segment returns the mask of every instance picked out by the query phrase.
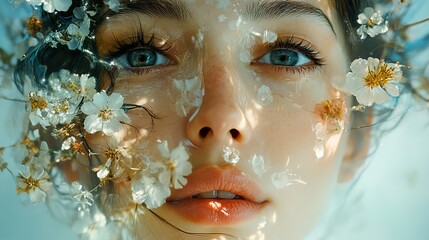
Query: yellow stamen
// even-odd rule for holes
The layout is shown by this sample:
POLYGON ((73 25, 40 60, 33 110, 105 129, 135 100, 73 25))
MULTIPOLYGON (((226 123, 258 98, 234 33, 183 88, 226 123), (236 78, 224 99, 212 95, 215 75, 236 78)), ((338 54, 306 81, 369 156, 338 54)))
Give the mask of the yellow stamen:
POLYGON ((42 20, 35 18, 37 17, 32 16, 32 17, 26 19, 27 27, 28 31, 30 35, 36 35, 37 32, 41 32, 42 30, 42 20))
POLYGON ((29 152, 33 154, 35 154, 39 152, 39 150, 37 146, 34 144, 36 143, 29 138, 27 137, 20 143, 24 145, 25 145, 29 152))
POLYGON ((29 101, 30 101, 31 110, 34 111, 38 109, 43 109, 47 108, 47 103, 46 99, 40 96, 35 95, 34 93, 30 93, 30 97, 29 101))
POLYGON ((171 170, 174 170, 177 166, 178 165, 176 160, 170 160, 167 164, 167 168, 171 170))
POLYGON ((18 187, 17 190, 18 194, 20 194, 24 192, 28 193, 33 190, 37 188, 40 188, 40 181, 44 179, 34 179, 31 175, 29 178, 25 178, 25 177, 21 175, 17 178, 19 178, 24 182, 25 186, 26 187, 18 187))
POLYGON ((392 67, 388 67, 388 65, 384 63, 383 64, 378 67, 378 68, 374 67, 373 69, 369 69, 369 71, 367 75, 364 79, 365 83, 363 84, 368 87, 372 88, 385 85, 391 81, 394 80, 394 68, 392 67))
POLYGON ((107 108, 103 109, 99 112, 98 117, 99 117, 104 121, 105 121, 109 120, 112 115, 113 115, 113 111, 107 108))
POLYGON ((80 92, 80 90, 76 83, 72 82, 69 82, 69 88, 75 92, 78 93, 80 92))
POLYGON ((107 159, 118 160, 119 160, 122 154, 121 154, 119 150, 115 149, 108 148, 108 149, 104 151, 104 153, 107 158, 107 159))
POLYGON ((344 99, 338 98, 334 98, 336 99, 327 100, 320 103, 316 106, 316 111, 321 117, 324 122, 328 122, 332 120, 338 121, 343 119, 345 107, 345 103, 344 99))

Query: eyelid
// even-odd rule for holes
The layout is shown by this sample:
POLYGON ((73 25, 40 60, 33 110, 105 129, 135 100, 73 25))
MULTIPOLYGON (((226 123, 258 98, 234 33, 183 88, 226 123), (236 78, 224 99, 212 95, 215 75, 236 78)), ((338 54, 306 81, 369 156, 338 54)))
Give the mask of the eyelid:
MULTIPOLYGON (((309 67, 313 65, 316 67, 321 67, 325 65, 325 58, 320 56, 321 54, 319 50, 315 46, 309 42, 301 38, 296 37, 290 36, 279 38, 273 43, 267 43, 262 45, 262 49, 259 50, 259 55, 256 59, 251 62, 251 64, 261 64, 257 61, 268 53, 277 50, 282 49, 286 49, 290 50, 295 51, 302 54, 311 60, 312 60, 313 64, 306 64, 300 67, 309 67)), ((286 68, 283 70, 291 69, 296 68, 301 66, 291 66, 272 65, 273 67, 282 68, 286 68)), ((270 65, 269 63, 265 65, 270 65)))
POLYGON ((129 34, 129 37, 121 39, 117 38, 118 37, 113 36, 114 41, 104 55, 106 59, 111 59, 127 52, 142 48, 149 48, 159 52, 164 55, 170 57, 166 53, 171 47, 166 39, 158 38, 152 33, 149 39, 144 33, 144 29, 136 29, 133 33, 129 34))

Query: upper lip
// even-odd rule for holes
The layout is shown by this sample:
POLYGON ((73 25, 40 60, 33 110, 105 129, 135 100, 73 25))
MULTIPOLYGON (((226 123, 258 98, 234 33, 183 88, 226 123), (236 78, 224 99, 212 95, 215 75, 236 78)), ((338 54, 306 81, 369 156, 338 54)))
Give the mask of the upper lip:
POLYGON ((247 175, 243 173, 233 166, 220 167, 218 166, 208 166, 197 170, 187 177, 188 183, 181 189, 173 190, 171 196, 166 200, 169 202, 174 202, 184 200, 198 194, 215 190, 226 191, 238 195, 247 200, 257 203, 264 203, 266 200, 262 191, 256 183, 247 175))

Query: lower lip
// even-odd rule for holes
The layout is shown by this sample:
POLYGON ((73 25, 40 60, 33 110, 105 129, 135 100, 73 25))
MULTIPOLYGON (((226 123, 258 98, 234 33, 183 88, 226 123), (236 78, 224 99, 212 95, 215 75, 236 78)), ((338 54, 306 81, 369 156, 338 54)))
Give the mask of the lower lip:
POLYGON ((209 199, 191 198, 173 202, 169 202, 165 205, 189 221, 200 224, 229 224, 247 220, 255 216, 263 207, 265 203, 256 203, 252 201, 241 199, 209 199))

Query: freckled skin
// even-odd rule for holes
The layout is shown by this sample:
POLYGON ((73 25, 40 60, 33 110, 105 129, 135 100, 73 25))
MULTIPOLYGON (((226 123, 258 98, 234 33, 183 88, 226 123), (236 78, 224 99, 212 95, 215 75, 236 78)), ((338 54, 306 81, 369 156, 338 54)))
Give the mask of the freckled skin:
MULTIPOLYGON (((160 38, 168 36, 166 56, 171 58, 171 64, 153 67, 153 71, 140 74, 123 73, 115 86, 115 92, 124 94, 126 103, 140 104, 154 111, 159 117, 144 140, 148 142, 148 150, 156 155, 156 139, 167 140, 173 147, 181 141, 189 140, 194 145, 189 148, 193 170, 209 165, 225 165, 222 150, 229 145, 240 151, 240 160, 236 165, 243 173, 250 176, 263 191, 264 198, 270 203, 261 212, 245 221, 230 226, 191 223, 164 207, 153 210, 160 216, 173 225, 187 232, 225 233, 246 239, 255 236, 263 236, 267 239, 302 239, 315 225, 325 209, 337 180, 349 137, 347 133, 339 131, 328 137, 323 157, 318 159, 313 149, 317 141, 313 126, 322 121, 320 114, 315 111, 317 105, 327 100, 337 98, 338 92, 330 85, 333 78, 344 77, 348 58, 345 54, 344 43, 334 9, 327 1, 305 1, 322 10, 333 23, 337 36, 319 19, 309 16, 295 16, 266 20, 243 20, 237 29, 230 29, 229 22, 238 19, 246 1, 234 0, 226 8, 217 8, 213 3, 181 1, 189 8, 193 20, 180 22, 167 19, 135 14, 123 15, 113 18, 97 31, 97 41, 101 53, 107 53, 115 39, 126 39, 136 31, 132 24, 123 26, 124 22, 140 22, 144 31, 164 33, 160 38), (314 46, 324 60, 325 66, 299 72, 275 69, 270 65, 261 63, 257 60, 269 51, 258 37, 250 37, 253 28, 265 29, 277 35, 277 40, 290 37, 314 46), (202 82, 203 93, 201 106, 191 109, 187 116, 182 117, 177 114, 172 79, 191 79, 198 75, 202 82), (273 184, 272 175, 287 171, 291 185, 280 189, 273 184), (259 177, 255 172, 250 161, 255 154, 263 156, 266 170, 259 177), (258 92, 262 85, 271 91, 271 101, 261 105, 258 92), (251 52, 251 63, 244 63, 240 59, 240 53, 251 52), (205 126, 210 130, 205 138, 201 136, 201 131, 205 126), (232 128, 239 133, 237 138, 231 135, 232 128), (250 38, 250 46, 246 47, 242 42, 250 38), (261 224, 265 226, 258 231, 254 232, 261 224), (176 35, 178 28, 183 34, 176 35)), ((130 111, 131 125, 141 130, 148 130, 151 126, 148 116, 142 117, 142 112, 130 111)), ((155 226, 149 223, 150 232, 166 238, 178 235, 175 229, 155 226)), ((91 145, 101 147, 107 141, 98 135, 87 139, 91 145)), ((137 229, 144 228, 148 225, 143 221, 137 229)), ((123 139, 131 139, 136 135, 125 135, 123 139)), ((345 115, 343 121, 349 121, 345 115)))

